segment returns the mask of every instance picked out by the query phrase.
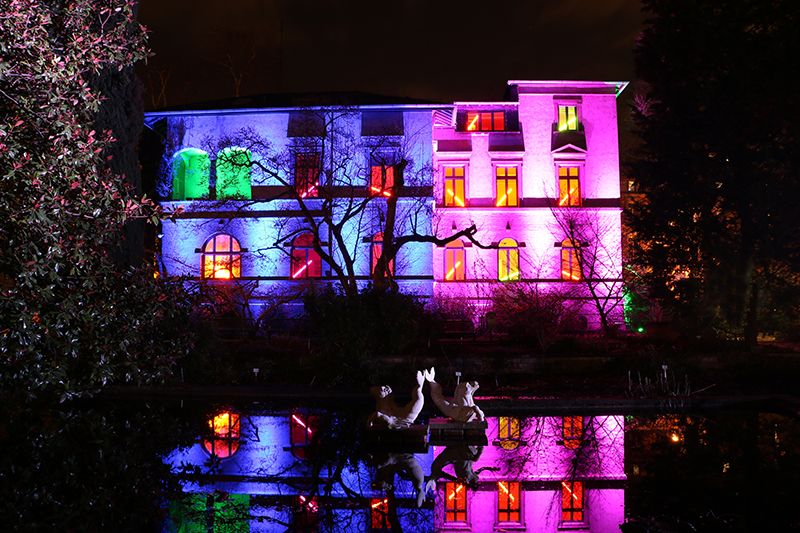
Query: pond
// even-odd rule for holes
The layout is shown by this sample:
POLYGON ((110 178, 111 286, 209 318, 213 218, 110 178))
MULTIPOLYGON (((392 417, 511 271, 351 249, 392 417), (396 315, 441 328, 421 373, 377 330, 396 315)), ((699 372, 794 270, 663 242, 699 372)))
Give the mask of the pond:
POLYGON ((595 532, 800 530, 796 484, 800 471, 800 420, 763 410, 701 412, 684 407, 683 412, 659 413, 617 408, 603 414, 583 403, 476 398, 486 415, 485 424, 450 424, 433 408, 423 411, 411 431, 366 430, 365 423, 375 405, 370 397, 306 400, 207 399, 93 400, 46 408, 27 406, 3 407, 0 523, 12 530, 208 532, 310 531, 325 532, 475 531, 595 532))

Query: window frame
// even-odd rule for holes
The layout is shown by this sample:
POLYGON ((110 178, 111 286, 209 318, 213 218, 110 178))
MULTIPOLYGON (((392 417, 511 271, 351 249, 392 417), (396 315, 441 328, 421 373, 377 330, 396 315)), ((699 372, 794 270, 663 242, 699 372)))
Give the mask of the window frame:
POLYGON ((291 279, 316 279, 322 277, 322 261, 318 252, 314 249, 313 244, 314 235, 310 232, 305 232, 298 235, 293 239, 291 249, 290 273, 291 279), (308 243, 299 241, 306 240, 307 237, 311 241, 308 243), (316 262, 318 267, 312 265, 316 262), (305 266, 295 266, 301 264, 305 266), (300 257, 301 253, 303 257, 300 257))
POLYGON ((568 102, 562 101, 560 102, 556 102, 556 130, 558 133, 573 132, 581 131, 581 102, 577 101, 573 102, 568 102), (574 119, 574 127, 569 127, 570 117, 570 109, 573 109, 572 115, 572 119, 574 119), (562 115, 562 108, 563 110, 563 118, 562 115))
POLYGON ((467 495, 468 489, 468 485, 461 483, 448 481, 443 484, 445 506, 444 507, 444 520, 445 524, 462 525, 467 524, 469 519, 468 508, 468 499, 467 495))
POLYGON ((566 416, 562 418, 562 441, 564 446, 569 449, 575 449, 579 448, 583 440, 584 428, 584 416, 566 416))
POLYGON ((561 522, 585 522, 585 489, 583 481, 567 480, 562 480, 561 485, 562 500, 561 509, 561 522))
POLYGON ((233 235, 225 233, 216 233, 206 240, 201 249, 201 279, 228 280, 237 279, 241 277, 241 272, 242 260, 241 255, 243 250, 239 242, 233 235), (222 237, 227 237, 228 241, 228 249, 218 249, 218 240, 222 237), (222 270, 224 266, 228 266, 227 271, 231 274, 227 277, 218 277, 216 274, 222 270))
POLYGON ((250 150, 242 147, 233 146, 221 150, 216 154, 215 169, 216 176, 215 183, 216 198, 220 200, 227 199, 231 200, 242 199, 252 199, 252 154, 250 150), (246 161, 236 161, 241 155, 245 155, 246 161), (227 179, 231 181, 227 183, 222 181, 227 179), (226 166, 230 166, 229 170, 226 166))
POLYGON ((513 450, 519 447, 521 440, 521 419, 518 417, 498 417, 498 445, 505 450, 513 450))
POLYGON ((455 240, 445 244, 444 261, 444 281, 449 282, 464 281, 466 278, 466 256, 464 243, 459 240, 455 240))
POLYGON ((172 157, 172 193, 171 197, 173 201, 200 199, 208 198, 210 191, 210 176, 211 162, 209 153, 197 148, 187 147, 174 153, 172 157), (187 182, 190 177, 194 178, 191 190, 195 192, 191 196, 187 196, 187 182))
POLYGON ((465 116, 464 131, 472 133, 480 132, 503 131, 507 131, 506 110, 498 110, 493 110, 480 111, 470 110, 466 111, 465 116))
POLYGON ((583 280, 580 262, 580 244, 571 239, 564 239, 561 244, 560 276, 563 281, 574 282, 579 282, 583 280))
POLYGON ((241 415, 230 411, 223 411, 216 415, 210 417, 208 421, 209 427, 212 432, 212 436, 202 439, 202 447, 210 456, 222 459, 226 459, 231 457, 236 454, 240 446, 241 426, 241 415))
POLYGON ((388 518, 388 498, 370 498, 370 531, 383 530, 389 530, 392 528, 388 518))
POLYGON ((495 207, 520 207, 519 183, 520 164, 494 164, 495 188, 495 207), (509 175, 509 171, 513 169, 513 177, 509 175), (508 187, 513 181, 513 188, 508 187), (499 193, 502 189, 503 194, 499 193), (503 186, 501 189, 501 182, 503 186))
MULTIPOLYGON (((371 245, 371 264, 370 273, 374 274, 379 259, 383 251, 383 232, 379 232, 373 236, 370 243, 371 245)), ((394 269, 395 258, 393 258, 389 261, 388 270, 390 275, 395 276, 395 267, 394 269)))
POLYGON ((582 202, 581 177, 583 176, 585 167, 583 162, 558 162, 556 165, 556 177, 558 189, 557 202, 557 207, 582 207, 582 202), (569 173, 574 169, 575 175, 569 173), (562 177, 562 171, 567 173, 562 177), (573 195, 573 190, 577 191, 573 195))
POLYGON ((443 194, 443 207, 455 207, 462 208, 467 207, 466 190, 466 178, 467 172, 466 165, 452 164, 444 164, 441 166, 442 172, 443 194), (448 171, 452 172, 452 175, 448 176, 448 171))
POLYGON ((296 193, 301 199, 310 198, 315 198, 319 196, 319 192, 321 169, 321 154, 317 151, 299 151, 294 154, 295 161, 293 185, 296 193), (314 160, 309 162, 312 158, 314 160))
POLYGON ((521 280, 521 270, 519 264, 519 245, 516 240, 509 238, 502 239, 498 246, 498 268, 497 277, 498 281, 505 283, 519 281, 521 280))
POLYGON ((497 519, 498 525, 512 524, 517 525, 522 524, 522 494, 521 485, 520 481, 501 480, 497 480, 497 487, 498 496, 497 501, 497 519))
POLYGON ((313 458, 307 453, 307 446, 310 444, 313 437, 313 432, 319 425, 319 417, 314 415, 295 410, 290 417, 289 421, 290 429, 290 445, 292 454, 299 459, 309 459, 313 458))

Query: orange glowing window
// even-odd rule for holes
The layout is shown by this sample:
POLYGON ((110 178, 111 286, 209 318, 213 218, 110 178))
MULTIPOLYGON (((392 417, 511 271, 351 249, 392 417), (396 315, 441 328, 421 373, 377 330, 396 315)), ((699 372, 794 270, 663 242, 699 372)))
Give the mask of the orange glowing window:
POLYGON ((213 436, 202 439, 203 447, 210 455, 220 458, 226 458, 235 454, 239 447, 240 427, 240 415, 229 412, 223 412, 210 418, 208 422, 209 428, 213 436))
POLYGON ((579 178, 580 172, 580 167, 576 166, 558 166, 559 182, 559 194, 558 207, 577 207, 581 206, 581 201, 580 182, 579 178))
POLYGON ((520 483, 511 481, 498 481, 498 522, 520 522, 520 483))
POLYGON ((392 196, 392 189, 394 186, 394 174, 395 170, 394 166, 380 165, 373 164, 371 168, 370 193, 374 195, 388 197, 392 196))
POLYGON ((583 437, 583 416, 569 416, 562 418, 562 433, 564 446, 571 449, 575 449, 580 447, 582 437, 583 437))
POLYGON ((571 239, 566 239, 562 242, 561 251, 561 279, 567 281, 580 281, 582 278, 580 264, 580 252, 579 247, 571 239))
POLYGON ((370 502, 371 528, 374 530, 380 529, 387 530, 391 528, 388 518, 388 498, 381 499, 373 498, 370 502))
POLYGON ((445 252, 445 281, 465 280, 465 252, 463 243, 459 241, 452 241, 446 245, 445 252))
POLYGON ((302 198, 308 198, 317 197, 319 192, 320 159, 319 154, 313 153, 309 154, 297 154, 295 157, 295 176, 294 183, 297 194, 302 198))
MULTIPOLYGON (((378 264, 378 262, 383 252, 383 234, 384 233, 380 232, 373 237, 372 242, 372 267, 371 271, 374 272, 378 264)), ((394 273, 394 258, 389 263, 389 273, 393 275, 394 273)))
POLYGON ((562 521, 566 522, 573 521, 582 522, 584 511, 584 491, 583 482, 579 481, 565 481, 562 481, 562 521))
POLYGON ((444 167, 444 203, 445 207, 466 207, 465 192, 465 170, 463 166, 459 166, 451 167, 444 167))
POLYGON ((473 112, 471 111, 466 113, 466 131, 503 131, 506 129, 505 124, 505 113, 502 111, 488 112, 473 112))
POLYGON ((518 206, 517 171, 517 167, 496 167, 495 171, 496 175, 496 198, 495 207, 514 207, 518 206))
POLYGON ((293 454, 300 459, 308 459, 312 458, 309 453, 307 447, 315 437, 319 426, 319 417, 296 411, 290 416, 290 442, 293 454))
POLYGON ((498 432, 499 445, 503 448, 509 450, 516 449, 520 443, 520 420, 516 417, 499 417, 498 432))
POLYGON ((295 279, 308 278, 316 278, 321 277, 322 273, 321 259, 319 255, 313 247, 314 238, 312 233, 303 233, 294 239, 292 248, 291 277, 295 279))
POLYGON ((467 486, 460 483, 447 482, 445 485, 445 522, 467 522, 467 486))
POLYGON ((237 278, 241 276, 241 248, 239 243, 233 236, 226 234, 218 234, 206 242, 203 247, 202 264, 202 277, 208 279, 226 279, 237 278))

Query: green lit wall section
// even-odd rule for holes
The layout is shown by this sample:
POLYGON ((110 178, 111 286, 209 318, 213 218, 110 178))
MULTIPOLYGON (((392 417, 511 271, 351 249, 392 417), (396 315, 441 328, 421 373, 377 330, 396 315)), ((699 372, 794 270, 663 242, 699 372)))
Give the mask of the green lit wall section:
POLYGON ((170 523, 166 529, 171 533, 206 533, 210 531, 229 533, 248 533, 250 529, 250 496, 246 494, 229 494, 213 492, 213 493, 187 494, 185 499, 170 504, 170 523))
POLYGON ((202 150, 191 148, 178 151, 173 158, 173 200, 180 200, 208 198, 209 192, 209 179, 210 159, 208 154, 202 150))
POLYGON ((251 169, 252 161, 251 154, 246 148, 226 148, 218 153, 216 165, 216 185, 217 199, 251 199, 251 169))

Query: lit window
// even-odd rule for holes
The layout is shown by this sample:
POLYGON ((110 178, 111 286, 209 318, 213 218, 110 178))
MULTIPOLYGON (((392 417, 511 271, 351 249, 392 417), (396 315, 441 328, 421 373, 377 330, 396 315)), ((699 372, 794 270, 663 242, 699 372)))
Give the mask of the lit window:
POLYGON ((209 179, 210 159, 207 153, 199 149, 189 148, 177 152, 173 157, 173 165, 172 200, 181 200, 207 198, 209 194, 209 179))
POLYGON ((388 518, 388 498, 381 499, 373 498, 370 503, 371 527, 374 530, 378 530, 382 529, 387 530, 391 528, 388 518))
POLYGON ((202 439, 204 449, 212 456, 220 458, 226 458, 235 454, 239 447, 240 427, 240 415, 228 412, 224 412, 210 418, 208 422, 209 428, 213 433, 212 437, 202 439))
POLYGON ((498 280, 503 282, 510 281, 518 281, 521 277, 521 273, 519 267, 519 255, 518 244, 514 239, 506 238, 499 243, 498 256, 498 280))
POLYGON ((496 167, 496 207, 514 207, 518 206, 517 172, 517 167, 496 167))
POLYGON ((580 167, 576 166, 561 166, 558 168, 559 190, 559 198, 558 207, 576 207, 581 205, 580 180, 579 182, 580 167))
POLYGON ((445 522, 467 522, 467 486, 460 483, 447 482, 445 485, 445 522))
POLYGON ((520 522, 520 482, 498 481, 498 522, 520 522))
POLYGON ((562 417, 562 433, 564 446, 571 449, 575 449, 580 447, 581 441, 583 434, 583 417, 581 416, 562 417))
POLYGON ((583 521, 583 482, 579 481, 562 481, 562 521, 566 522, 571 521, 583 521))
POLYGON ((251 183, 252 163, 250 150, 235 147, 224 149, 218 153, 216 165, 216 190, 218 199, 251 199, 251 183))
POLYGON ((577 131, 578 127, 577 106, 560 105, 558 108, 558 132, 567 131, 577 131))
POLYGON ((566 239, 562 241, 561 252, 561 279, 568 281, 580 281, 582 278, 580 264, 580 255, 579 246, 570 239, 566 239))
POLYGON ((292 250, 291 275, 294 279, 305 278, 317 278, 322 276, 321 260, 319 254, 313 249, 314 236, 310 233, 304 233, 294 239, 292 250))
POLYGON ((466 207, 465 196, 465 184, 464 175, 465 177, 464 167, 460 166, 453 167, 444 167, 444 205, 447 207, 466 207))
POLYGON ((319 423, 319 417, 296 411, 291 415, 290 422, 290 440, 292 452, 297 458, 303 459, 307 459, 311 458, 306 448, 315 436, 319 423))
POLYGON ((371 174, 370 191, 372 195, 388 197, 392 195, 392 189, 394 185, 394 180, 395 166, 379 165, 373 164, 371 168, 371 174))
POLYGON ((520 420, 516 417, 499 417, 498 434, 499 443, 502 448, 509 450, 516 449, 520 443, 520 420))
POLYGON ((465 280, 465 253, 463 243, 459 241, 452 241, 446 245, 445 252, 445 281, 465 280))
MULTIPOLYGON (((383 252, 383 234, 384 233, 380 232, 373 237, 372 242, 372 272, 374 272, 378 264, 378 262, 383 252)), ((394 258, 389 263, 389 273, 393 275, 394 273, 394 258)))
POLYGON ((313 197, 317 197, 319 193, 319 186, 320 164, 319 155, 315 154, 296 154, 295 159, 295 170, 294 183, 297 194, 302 198, 313 197))
POLYGON ((505 113, 502 111, 495 112, 467 112, 466 117, 466 131, 505 131, 505 113))
POLYGON ((307 532, 316 532, 319 524, 319 505, 316 497, 310 498, 303 494, 296 496, 296 504, 294 508, 294 519, 296 530, 307 532))
POLYGON ((226 234, 218 234, 206 242, 203 247, 202 262, 202 277, 208 279, 226 279, 237 278, 241 276, 241 248, 239 243, 233 236, 226 234))

